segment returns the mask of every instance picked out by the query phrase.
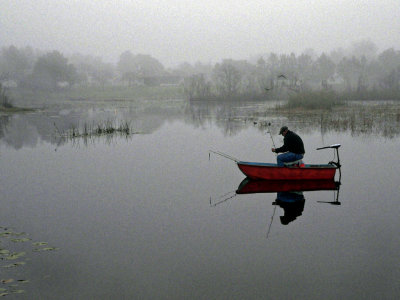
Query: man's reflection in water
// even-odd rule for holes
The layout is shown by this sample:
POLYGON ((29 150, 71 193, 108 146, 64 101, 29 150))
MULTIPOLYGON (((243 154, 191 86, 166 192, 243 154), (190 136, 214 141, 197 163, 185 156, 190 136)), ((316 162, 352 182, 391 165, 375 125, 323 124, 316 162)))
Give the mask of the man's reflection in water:
POLYGON ((302 192, 277 192, 277 198, 273 205, 279 205, 284 211, 284 215, 280 217, 281 224, 286 225, 293 221, 298 217, 302 215, 303 209, 304 211, 305 200, 304 196, 302 192))

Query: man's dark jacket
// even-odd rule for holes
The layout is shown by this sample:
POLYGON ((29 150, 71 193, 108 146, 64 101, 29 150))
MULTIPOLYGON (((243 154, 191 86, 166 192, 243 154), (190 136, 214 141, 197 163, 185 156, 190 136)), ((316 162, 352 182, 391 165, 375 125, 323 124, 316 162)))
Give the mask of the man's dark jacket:
POLYGON ((284 152, 290 152, 298 154, 303 154, 305 153, 304 146, 302 139, 295 133, 289 130, 288 130, 285 136, 284 137, 284 144, 282 147, 275 149, 276 154, 277 153, 284 152))

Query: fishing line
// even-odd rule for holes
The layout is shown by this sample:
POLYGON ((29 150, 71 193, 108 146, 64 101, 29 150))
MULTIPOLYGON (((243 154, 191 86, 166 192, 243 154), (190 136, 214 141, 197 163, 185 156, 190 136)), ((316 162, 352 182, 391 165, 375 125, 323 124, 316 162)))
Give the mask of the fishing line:
POLYGON ((210 196, 210 206, 213 207, 214 207, 231 199, 237 196, 236 190, 229 192, 219 197, 219 199, 223 198, 223 199, 218 201, 214 203, 212 203, 212 200, 210 196))
POLYGON ((271 229, 274 217, 276 210, 277 204, 275 204, 273 214, 271 218, 271 221, 269 225, 266 237, 266 239, 268 239, 271 229))

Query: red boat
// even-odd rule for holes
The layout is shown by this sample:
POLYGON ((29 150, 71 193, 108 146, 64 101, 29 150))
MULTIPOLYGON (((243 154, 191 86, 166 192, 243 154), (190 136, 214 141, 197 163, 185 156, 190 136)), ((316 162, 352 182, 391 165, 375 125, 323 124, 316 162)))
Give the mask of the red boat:
POLYGON ((257 180, 334 180, 335 174, 338 168, 340 172, 340 164, 338 148, 342 145, 339 144, 336 144, 325 147, 317 148, 317 150, 326 149, 330 148, 336 150, 335 154, 337 155, 337 161, 332 161, 327 164, 304 164, 300 162, 291 165, 279 166, 277 164, 269 163, 254 162, 236 161, 239 168, 247 177, 257 180))
POLYGON ((242 161, 238 161, 237 164, 240 170, 248 177, 252 179, 267 180, 333 180, 336 172, 337 166, 331 164, 315 165, 307 164, 302 167, 296 166, 287 166, 281 167, 276 164, 269 163, 247 162, 242 161))
POLYGON ((241 161, 233 157, 221 152, 211 151, 212 152, 232 160, 236 162, 240 170, 249 178, 255 180, 334 180, 336 170, 339 169, 339 174, 341 165, 340 162, 338 148, 342 145, 338 144, 328 146, 315 149, 317 150, 326 149, 334 149, 336 155, 337 161, 331 161, 327 164, 303 164, 300 160, 298 163, 281 166, 273 163, 253 162, 241 161))

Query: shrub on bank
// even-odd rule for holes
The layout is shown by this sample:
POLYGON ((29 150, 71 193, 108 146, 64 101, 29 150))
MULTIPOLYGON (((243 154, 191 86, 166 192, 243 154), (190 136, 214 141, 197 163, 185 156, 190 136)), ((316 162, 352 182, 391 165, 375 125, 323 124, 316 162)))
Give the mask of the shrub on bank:
POLYGON ((334 91, 328 90, 323 90, 319 91, 312 91, 300 92, 294 95, 290 96, 290 97, 286 105, 287 108, 294 108, 315 109, 330 109, 336 106, 344 104, 344 101, 340 99, 338 95, 334 91))
POLYGON ((6 108, 12 108, 13 106, 11 101, 7 94, 6 90, 5 89, 0 82, 0 106, 6 108))

